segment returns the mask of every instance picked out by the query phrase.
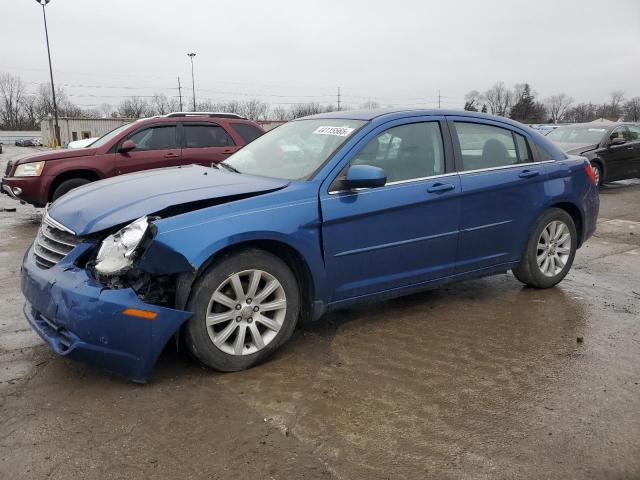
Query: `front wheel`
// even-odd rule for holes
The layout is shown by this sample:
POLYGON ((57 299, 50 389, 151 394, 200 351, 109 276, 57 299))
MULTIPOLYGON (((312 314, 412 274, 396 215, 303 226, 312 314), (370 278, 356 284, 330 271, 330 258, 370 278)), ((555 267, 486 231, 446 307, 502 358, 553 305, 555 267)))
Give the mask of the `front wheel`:
POLYGON ((193 355, 206 365, 219 371, 236 371, 248 368, 264 360, 291 337, 298 319, 300 308, 299 290, 296 277, 281 259, 263 250, 250 249, 225 257, 208 270, 195 286, 188 306, 193 315, 185 328, 185 337, 187 345, 193 355))
POLYGON ((70 191, 81 186, 82 186, 92 182, 88 179, 82 178, 72 178, 62 182, 56 188, 52 196, 52 200, 54 201, 61 197, 70 191))
POLYGON ((577 233, 574 221, 566 211, 556 208, 551 208, 540 219, 528 242, 523 256, 518 266, 512 270, 517 279, 530 286, 537 288, 550 288, 561 282, 570 269, 574 259, 577 246, 577 233))

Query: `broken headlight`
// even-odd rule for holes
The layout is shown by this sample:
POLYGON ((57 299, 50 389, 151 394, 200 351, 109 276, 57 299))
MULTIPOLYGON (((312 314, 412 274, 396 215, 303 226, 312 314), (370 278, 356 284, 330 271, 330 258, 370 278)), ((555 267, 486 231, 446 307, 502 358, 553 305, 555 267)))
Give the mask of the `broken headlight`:
POLYGON ((118 275, 127 271, 133 264, 136 259, 140 256, 141 250, 140 246, 149 228, 149 222, 147 217, 145 216, 120 229, 120 230, 104 239, 99 249, 95 262, 95 270, 102 275, 118 275))

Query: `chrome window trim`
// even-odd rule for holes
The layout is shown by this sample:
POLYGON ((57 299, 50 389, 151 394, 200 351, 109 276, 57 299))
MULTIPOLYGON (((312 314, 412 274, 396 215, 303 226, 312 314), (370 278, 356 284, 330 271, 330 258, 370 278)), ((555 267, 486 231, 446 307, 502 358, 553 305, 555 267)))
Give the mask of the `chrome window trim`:
POLYGON ((545 164, 549 163, 556 162, 556 160, 547 160, 543 161, 535 162, 531 162, 516 164, 506 165, 495 167, 491 167, 479 169, 469 170, 463 170, 458 172, 459 175, 481 172, 489 171, 506 169, 511 168, 519 168, 536 165, 545 164))
POLYGON ((328 192, 329 195, 333 195, 346 192, 373 191, 390 186, 440 178, 448 177, 450 176, 467 174, 500 170, 511 168, 520 168, 528 166, 538 165, 552 163, 559 161, 560 160, 551 160, 523 163, 519 164, 507 165, 496 167, 489 167, 487 168, 452 172, 431 176, 417 178, 398 181, 387 183, 382 187, 372 188, 362 188, 347 190, 337 190, 328 192))
POLYGON ((401 180, 387 183, 383 186, 374 188, 362 188, 343 190, 336 190, 327 192, 330 195, 334 195, 339 193, 364 191, 373 190, 371 191, 378 190, 384 188, 388 186, 392 186, 410 183, 427 180, 452 176, 458 175, 458 172, 450 172, 448 173, 440 174, 431 176, 415 178, 405 180, 401 180))

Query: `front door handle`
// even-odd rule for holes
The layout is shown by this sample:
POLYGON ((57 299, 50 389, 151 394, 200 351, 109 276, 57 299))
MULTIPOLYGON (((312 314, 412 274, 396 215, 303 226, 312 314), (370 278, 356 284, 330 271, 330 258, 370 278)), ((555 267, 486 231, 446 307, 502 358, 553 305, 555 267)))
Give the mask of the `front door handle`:
POLYGON ((438 193, 447 191, 455 189, 455 185, 451 184, 435 183, 427 189, 428 194, 429 193, 438 193))
POLYGON ((164 155, 164 158, 170 159, 173 158, 177 158, 181 155, 173 153, 172 153, 168 153, 164 155))
POLYGON ((523 170, 519 175, 520 178, 531 178, 539 175, 539 173, 538 171, 528 170, 523 170))

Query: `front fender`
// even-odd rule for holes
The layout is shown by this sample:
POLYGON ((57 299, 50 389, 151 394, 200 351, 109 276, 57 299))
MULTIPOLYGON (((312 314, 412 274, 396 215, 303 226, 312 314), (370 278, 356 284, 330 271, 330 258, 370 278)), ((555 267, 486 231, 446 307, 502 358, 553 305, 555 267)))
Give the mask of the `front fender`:
POLYGON ((211 258, 222 250, 246 243, 265 241, 276 242, 296 251, 303 260, 311 273, 311 279, 316 298, 323 300, 327 298, 324 262, 321 247, 320 222, 316 197, 283 202, 276 205, 265 205, 268 194, 230 204, 211 207, 154 222, 157 229, 155 238, 138 266, 141 270, 154 274, 191 274, 195 276, 208 265, 211 258))

